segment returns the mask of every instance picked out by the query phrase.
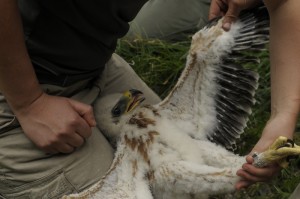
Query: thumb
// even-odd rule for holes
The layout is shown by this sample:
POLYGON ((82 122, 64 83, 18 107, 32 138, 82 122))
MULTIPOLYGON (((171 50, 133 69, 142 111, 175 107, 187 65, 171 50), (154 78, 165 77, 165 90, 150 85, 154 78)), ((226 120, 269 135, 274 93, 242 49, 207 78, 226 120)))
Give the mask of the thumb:
POLYGON ((81 117, 88 123, 90 127, 95 127, 96 125, 96 121, 94 115, 93 110, 91 106, 74 100, 70 99, 68 99, 70 103, 70 104, 81 117))
POLYGON ((252 156, 250 155, 249 154, 246 158, 246 162, 249 164, 252 164, 254 160, 252 156))
POLYGON ((237 19, 239 15, 241 10, 240 9, 237 5, 233 4, 230 4, 228 8, 228 10, 225 15, 223 21, 223 26, 222 26, 225 31, 229 31, 231 27, 231 24, 235 22, 237 19))
POLYGON ((211 3, 209 11, 208 19, 211 20, 217 17, 221 16, 222 10, 221 12, 221 7, 223 4, 216 0, 212 0, 211 3))

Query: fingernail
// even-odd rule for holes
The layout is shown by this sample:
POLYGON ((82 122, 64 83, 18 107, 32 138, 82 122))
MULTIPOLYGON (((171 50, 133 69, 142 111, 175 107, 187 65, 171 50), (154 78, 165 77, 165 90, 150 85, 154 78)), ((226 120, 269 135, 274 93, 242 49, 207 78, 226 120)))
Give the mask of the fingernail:
POLYGON ((231 24, 227 22, 228 23, 223 24, 223 29, 227 31, 230 30, 231 24))

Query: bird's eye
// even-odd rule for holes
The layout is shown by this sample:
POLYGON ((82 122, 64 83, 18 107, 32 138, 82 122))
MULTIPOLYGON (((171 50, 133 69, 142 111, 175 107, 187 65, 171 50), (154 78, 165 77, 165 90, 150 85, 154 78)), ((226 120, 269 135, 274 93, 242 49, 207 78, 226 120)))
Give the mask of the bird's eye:
POLYGON ((116 107, 112 109, 112 115, 115 117, 117 117, 121 115, 121 109, 118 107, 116 107))

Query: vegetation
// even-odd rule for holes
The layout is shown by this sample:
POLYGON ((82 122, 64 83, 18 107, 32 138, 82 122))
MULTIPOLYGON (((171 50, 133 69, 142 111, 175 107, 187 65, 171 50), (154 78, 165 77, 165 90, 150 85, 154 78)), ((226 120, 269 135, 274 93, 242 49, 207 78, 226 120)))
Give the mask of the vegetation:
MULTIPOLYGON (((135 70, 140 76, 155 92, 159 94, 162 98, 166 96, 169 91, 177 80, 185 64, 187 52, 190 45, 190 38, 188 37, 183 41, 172 42, 157 40, 137 40, 133 41, 121 40, 118 45, 117 51, 135 70)), ((268 51, 254 54, 260 59, 260 64, 244 65, 258 72, 260 76, 260 83, 256 95, 257 102, 253 109, 253 113, 243 136, 239 141, 237 153, 243 155, 247 154, 255 144, 259 138, 263 128, 270 114, 270 85, 268 51)), ((260 183, 253 185, 247 189, 228 195, 211 197, 217 199, 235 198, 245 199, 249 198, 254 199, 283 199, 288 198, 300 181, 300 159, 292 160, 290 167, 282 170, 280 174, 268 183, 260 183)), ((296 133, 295 137, 296 143, 300 144, 300 133, 296 133)))

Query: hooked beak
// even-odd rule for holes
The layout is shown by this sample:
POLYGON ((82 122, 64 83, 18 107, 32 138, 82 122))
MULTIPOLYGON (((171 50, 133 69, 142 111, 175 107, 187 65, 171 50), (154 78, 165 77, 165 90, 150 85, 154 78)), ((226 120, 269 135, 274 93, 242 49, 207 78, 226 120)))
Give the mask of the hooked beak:
POLYGON ((122 97, 120 98, 118 102, 113 108, 111 112, 113 117, 118 117, 122 115, 123 114, 130 112, 141 103, 145 100, 145 97, 144 97, 142 92, 136 89, 132 89, 123 93, 122 97))
POLYGON ((144 97, 142 92, 136 89, 132 89, 128 91, 131 94, 128 97, 129 100, 127 106, 126 112, 130 112, 131 111, 145 100, 145 97, 144 97))

